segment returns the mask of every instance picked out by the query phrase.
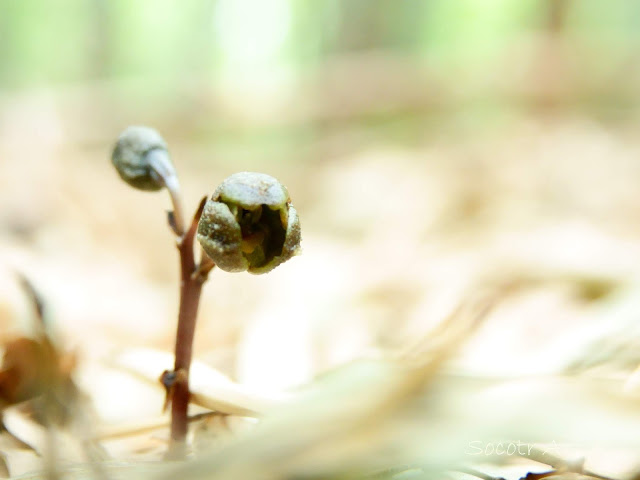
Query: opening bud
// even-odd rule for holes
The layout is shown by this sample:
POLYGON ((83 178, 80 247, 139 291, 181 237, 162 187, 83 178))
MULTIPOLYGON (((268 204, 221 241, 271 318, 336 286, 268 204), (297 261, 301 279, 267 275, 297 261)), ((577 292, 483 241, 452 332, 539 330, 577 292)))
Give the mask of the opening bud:
POLYGON ((242 172, 231 175, 221 183, 206 204, 198 225, 197 238, 205 252, 220 269, 230 272, 247 271, 254 274, 266 273, 300 252, 301 232, 297 213, 291 203, 287 189, 274 178, 266 174, 250 172, 242 172))

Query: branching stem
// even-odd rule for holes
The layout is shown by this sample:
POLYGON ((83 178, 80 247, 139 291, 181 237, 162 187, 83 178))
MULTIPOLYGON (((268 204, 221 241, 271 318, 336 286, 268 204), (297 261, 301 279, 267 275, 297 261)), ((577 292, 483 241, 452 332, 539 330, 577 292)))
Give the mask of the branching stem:
POLYGON ((194 240, 198 222, 203 209, 206 199, 204 197, 195 215, 189 228, 178 241, 181 279, 180 288, 180 302, 175 347, 175 362, 174 366, 175 382, 170 390, 171 400, 171 442, 168 456, 172 458, 183 458, 186 453, 186 437, 188 428, 189 380, 189 372, 192 359, 192 350, 198 309, 202 286, 207 279, 207 275, 194 275, 198 270, 194 255, 194 240))

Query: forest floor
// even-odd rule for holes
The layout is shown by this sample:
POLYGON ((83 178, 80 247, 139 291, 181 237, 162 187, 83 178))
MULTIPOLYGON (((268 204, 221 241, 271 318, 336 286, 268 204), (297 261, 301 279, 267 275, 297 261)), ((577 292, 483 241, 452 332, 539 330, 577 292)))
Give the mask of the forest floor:
MULTIPOLYGON (((631 406, 640 382, 633 373, 640 362, 640 212, 640 144, 637 127, 564 113, 553 115, 522 115, 480 128, 477 122, 438 128, 420 116, 309 127, 303 131, 231 136, 223 146, 177 129, 166 134, 190 210, 226 176, 238 170, 262 170, 280 179, 288 188, 303 225, 303 254, 264 276, 213 271, 204 291, 195 342, 195 358, 264 398, 298 392, 365 359, 378 362, 393 358, 478 296, 491 295, 491 310, 477 330, 447 345, 446 363, 422 379, 441 401, 432 411, 415 410, 417 424, 434 425, 437 431, 423 437, 411 430, 402 435, 383 419, 405 410, 406 395, 370 410, 369 426, 378 424, 383 433, 360 431, 357 441, 345 432, 328 431, 312 439, 288 430, 292 445, 282 445, 267 464, 253 437, 240 471, 229 466, 209 478, 358 478, 364 463, 383 454, 407 467, 388 471, 389 464, 368 463, 386 473, 378 478, 425 478, 448 465, 479 465, 476 469, 514 479, 549 467, 485 455, 485 447, 498 439, 561 446, 555 453, 568 459, 586 458, 585 469, 625 479, 637 470, 640 409, 631 406), (487 386, 448 386, 441 376, 486 380, 487 386), (344 471, 333 469, 327 443, 333 443, 344 471), (377 441, 380 435, 396 438, 391 444, 377 441), (310 442, 302 452, 294 442, 310 442), (394 457, 390 444, 405 453, 394 457)), ((130 190, 117 177, 108 159, 119 128, 99 132, 90 128, 79 138, 55 105, 25 100, 0 127, 0 341, 33 333, 33 314, 13 272, 21 271, 42 294, 57 347, 77 356, 74 379, 88 401, 93 434, 143 422, 158 422, 158 428, 101 442, 111 460, 134 463, 160 460, 168 443, 163 389, 115 364, 125 353, 158 376, 166 366, 138 349, 172 351, 178 298, 176 250, 165 222, 168 197, 130 190)), ((8 431, 27 445, 3 438, 0 444, 8 475, 17 476, 43 467, 46 433, 14 406, 4 415, 8 431)), ((217 416, 201 421, 194 443, 203 455, 254 430, 252 421, 217 416)), ((59 466, 85 460, 79 445, 60 432, 59 466)), ((298 425, 321 431, 322 413, 296 411, 298 425)), ((392 381, 368 387, 369 399, 392 381)), ((368 371, 353 373, 353 384, 370 377, 368 371)), ((345 400, 334 383, 328 393, 345 400)))

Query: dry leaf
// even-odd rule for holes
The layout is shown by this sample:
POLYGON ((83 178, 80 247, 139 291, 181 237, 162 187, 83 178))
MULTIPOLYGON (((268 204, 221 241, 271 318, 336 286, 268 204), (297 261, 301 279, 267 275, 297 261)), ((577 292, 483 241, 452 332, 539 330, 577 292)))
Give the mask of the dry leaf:
MULTIPOLYGON (((191 403, 199 406, 226 414, 246 416, 258 416, 286 402, 290 396, 285 394, 277 395, 260 393, 234 382, 218 371, 196 360, 191 365, 190 379, 191 403)), ((137 376, 161 388, 159 380, 160 374, 165 370, 170 370, 173 366, 174 358, 172 354, 150 349, 130 349, 116 355, 110 360, 111 364, 137 376)))

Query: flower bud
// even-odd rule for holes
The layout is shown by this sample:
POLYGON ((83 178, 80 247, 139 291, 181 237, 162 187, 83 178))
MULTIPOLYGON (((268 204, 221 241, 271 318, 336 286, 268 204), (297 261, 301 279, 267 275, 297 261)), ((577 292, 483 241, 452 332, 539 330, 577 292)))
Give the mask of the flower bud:
POLYGON ((134 188, 147 191, 157 191, 173 182, 177 179, 175 170, 169 158, 166 143, 157 131, 151 128, 142 126, 131 126, 124 130, 119 137, 112 154, 112 162, 121 178, 134 188))
POLYGON ((292 206, 287 189, 274 178, 265 174, 249 172, 241 172, 232 175, 223 181, 206 204, 198 225, 197 238, 207 255, 223 270, 230 272, 246 271, 256 274, 266 273, 300 252, 301 237, 299 220, 295 208, 292 206))

